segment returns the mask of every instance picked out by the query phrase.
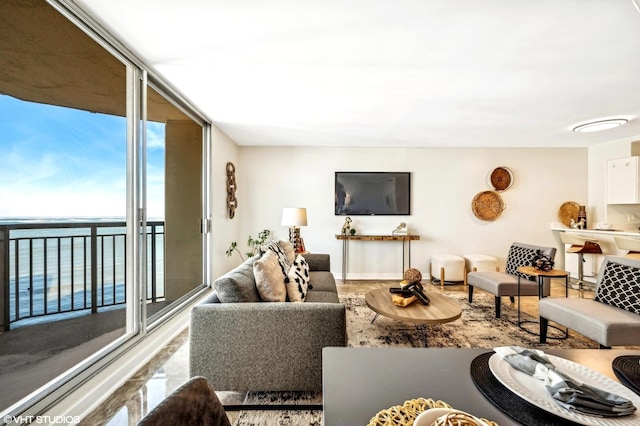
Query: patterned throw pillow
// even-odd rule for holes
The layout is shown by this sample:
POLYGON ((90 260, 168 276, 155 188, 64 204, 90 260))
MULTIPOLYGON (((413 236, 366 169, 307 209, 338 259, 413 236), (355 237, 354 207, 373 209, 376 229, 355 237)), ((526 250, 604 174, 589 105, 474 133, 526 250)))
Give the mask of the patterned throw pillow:
POLYGON ((286 285, 287 294, 291 302, 304 302, 309 286, 310 275, 309 272, 309 265, 302 255, 298 254, 293 263, 288 273, 289 281, 286 285))
POLYGON ((535 280, 535 277, 517 271, 518 268, 524 266, 533 266, 535 260, 539 254, 539 250, 537 249, 528 248, 512 245, 510 248, 506 262, 505 272, 512 275, 518 276, 530 280, 535 280))
POLYGON ((286 301, 287 291, 281 270, 276 254, 272 250, 267 250, 262 256, 253 263, 253 269, 257 290, 262 300, 268 302, 282 302, 286 301))
POLYGON ((285 251, 280 245, 277 241, 270 241, 266 244, 260 247, 260 251, 263 253, 270 251, 276 255, 282 274, 285 283, 288 283, 289 281, 287 274, 291 266, 291 264, 288 259, 285 251))
POLYGON ((597 288, 594 300, 607 304, 632 312, 636 314, 640 314, 640 269, 610 261, 606 264, 601 281, 597 288))
POLYGON ((294 260, 295 260, 296 256, 295 250, 291 242, 284 240, 280 240, 278 243, 280 247, 281 247, 285 254, 289 264, 293 264, 294 260))

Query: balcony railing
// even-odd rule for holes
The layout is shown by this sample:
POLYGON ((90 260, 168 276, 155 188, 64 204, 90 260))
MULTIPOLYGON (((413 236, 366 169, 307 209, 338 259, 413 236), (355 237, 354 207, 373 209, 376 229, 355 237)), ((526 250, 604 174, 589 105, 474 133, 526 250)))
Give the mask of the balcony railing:
MULTIPOLYGON (((5 331, 10 329, 12 324, 26 319, 86 310, 95 313, 101 308, 126 304, 126 222, 55 222, 42 223, 0 224, 0 286, 3 290, 1 297, 2 327, 5 331)), ((147 266, 147 301, 153 303, 165 299, 164 275, 164 222, 147 222, 147 241, 148 247, 147 266)))

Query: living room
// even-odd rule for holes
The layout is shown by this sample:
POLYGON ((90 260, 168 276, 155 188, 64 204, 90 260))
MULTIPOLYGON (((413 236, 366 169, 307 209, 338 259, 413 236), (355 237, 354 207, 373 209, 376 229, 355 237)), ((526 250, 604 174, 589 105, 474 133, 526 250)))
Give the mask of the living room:
MULTIPOLYGON (((440 253, 482 253, 496 257, 499 267, 503 269, 511 242, 518 241, 547 246, 559 246, 551 227, 559 222, 558 209, 568 200, 586 206, 590 226, 608 221, 615 229, 636 230, 640 207, 606 205, 606 160, 640 155, 637 106, 632 110, 606 111, 606 115, 619 113, 630 117, 629 123, 604 135, 593 136, 572 132, 571 128, 579 119, 555 118, 563 123, 557 132, 562 143, 545 140, 539 145, 530 134, 538 127, 548 129, 548 117, 529 116, 521 121, 523 128, 513 127, 498 140, 495 136, 500 123, 490 119, 483 125, 461 125, 454 144, 450 135, 440 134, 436 125, 426 130, 418 125, 407 129, 386 127, 385 114, 373 113, 368 124, 346 129, 334 139, 328 137, 337 131, 326 117, 296 133, 283 124, 280 135, 292 134, 279 139, 253 122, 241 133, 231 119, 213 109, 208 113, 214 120, 211 130, 209 191, 210 233, 208 270, 213 280, 239 265, 240 258, 224 255, 231 241, 237 241, 242 249, 247 237, 269 228, 275 239, 288 239, 288 227, 281 224, 282 209, 286 207, 305 207, 309 223, 300 229, 307 251, 330 254, 332 272, 337 279, 344 272, 349 280, 397 280, 401 277, 403 253, 398 242, 350 242, 350 255, 346 272, 342 268, 343 245, 337 238, 345 218, 334 214, 334 173, 340 171, 409 172, 411 176, 411 214, 407 216, 353 216, 352 228, 359 234, 390 234, 402 221, 421 240, 411 242, 411 265, 428 277, 432 255, 440 253), (513 184, 500 194, 506 207, 494 221, 482 221, 473 214, 472 201, 478 193, 492 189, 488 176, 497 167, 507 167, 513 174, 513 184), (226 175, 225 165, 233 161, 236 171, 238 208, 233 219, 228 218, 226 175), (424 146, 415 144, 413 132, 425 141, 424 146), (256 135, 252 143, 247 143, 246 134, 256 135), (511 146, 504 141, 509 138, 520 145, 511 146)), ((153 65, 162 70, 171 84, 188 93, 190 85, 180 86, 171 79, 172 71, 159 61, 153 65)), ((560 250, 556 259, 558 268, 564 267, 564 251, 560 250)), ((361 117, 345 115, 345 123, 357 122, 361 117)), ((204 105, 199 94, 190 91, 189 97, 204 105)), ((604 110, 588 110, 595 116, 605 115, 604 110)), ((336 100, 327 109, 337 108, 341 102, 336 100)), ((102 6, 89 2, 81 2, 98 9, 102 6)), ((404 124, 420 121, 423 117, 413 118, 404 124)), ((150 346, 165 344, 158 340, 150 342, 150 346)), ((186 322, 188 314, 176 320, 186 322)), ((270 97, 261 93, 261 102, 270 97)), ((108 12, 99 19, 109 20, 108 12)), ((133 36, 127 43, 137 44, 133 36)), ((635 92, 632 85, 625 92, 635 92)))

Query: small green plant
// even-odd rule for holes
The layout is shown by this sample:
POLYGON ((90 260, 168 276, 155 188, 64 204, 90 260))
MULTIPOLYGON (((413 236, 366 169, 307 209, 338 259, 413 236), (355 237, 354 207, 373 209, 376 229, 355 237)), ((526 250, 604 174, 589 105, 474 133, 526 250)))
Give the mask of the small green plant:
MULTIPOLYGON (((249 258, 257 254, 259 247, 265 243, 271 234, 270 230, 266 229, 258 233, 257 238, 253 238, 252 236, 249 236, 247 242, 248 250, 244 254, 249 258)), ((245 258, 238 248, 237 242, 233 241, 230 245, 227 251, 225 252, 228 257, 232 256, 234 251, 237 252, 244 262, 245 258)))

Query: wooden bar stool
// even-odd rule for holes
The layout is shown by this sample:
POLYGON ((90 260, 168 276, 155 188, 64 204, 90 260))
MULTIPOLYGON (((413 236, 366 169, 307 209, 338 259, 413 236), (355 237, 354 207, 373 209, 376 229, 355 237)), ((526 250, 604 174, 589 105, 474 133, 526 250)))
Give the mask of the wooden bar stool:
POLYGON ((566 253, 573 253, 578 255, 578 287, 581 297, 584 287, 583 283, 584 275, 584 270, 583 266, 584 260, 584 254, 602 254, 602 251, 596 239, 576 235, 566 232, 560 232, 560 240, 565 244, 571 244, 566 250, 566 253))
POLYGON ((614 240, 616 245, 618 249, 627 251, 626 255, 623 257, 640 260, 640 239, 627 237, 614 236, 614 240))

